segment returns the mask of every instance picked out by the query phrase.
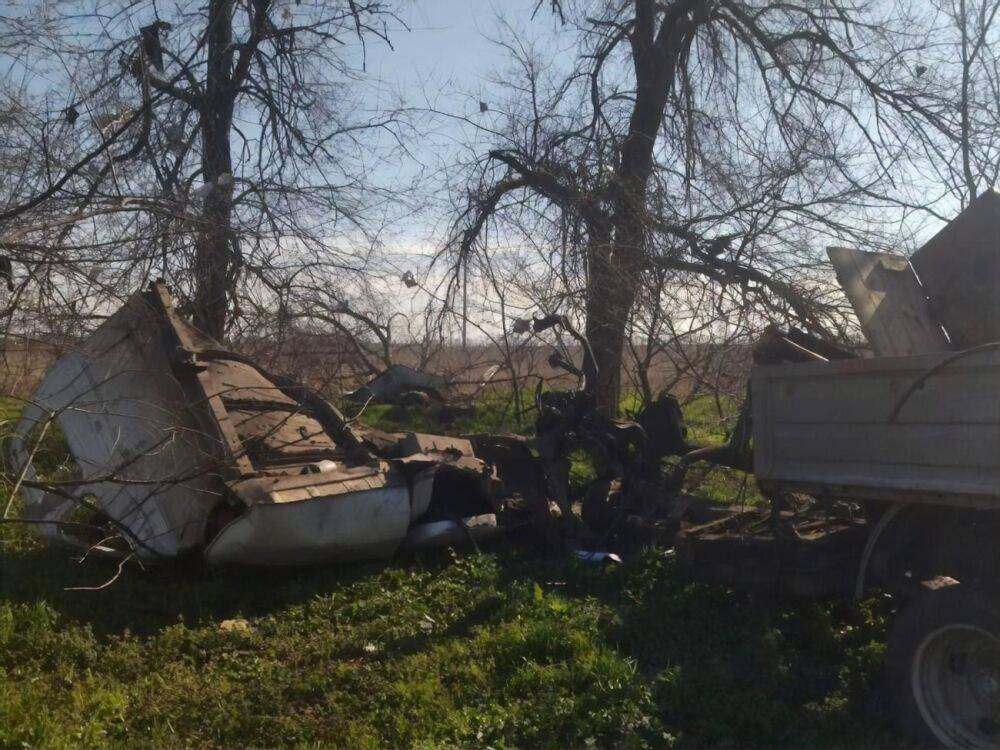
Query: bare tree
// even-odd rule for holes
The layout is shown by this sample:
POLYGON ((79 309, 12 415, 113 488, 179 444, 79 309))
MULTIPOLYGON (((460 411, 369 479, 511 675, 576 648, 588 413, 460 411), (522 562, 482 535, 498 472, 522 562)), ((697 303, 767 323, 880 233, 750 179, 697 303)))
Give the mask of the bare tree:
POLYGON ((812 247, 831 241, 883 244, 912 195, 900 185, 914 185, 909 133, 924 133, 932 143, 959 144, 963 122, 943 117, 940 104, 912 84, 911 64, 931 43, 929 18, 883 4, 816 2, 773 3, 738 0, 616 0, 593 7, 560 3, 564 34, 576 35, 577 61, 567 70, 548 62, 515 34, 504 40, 518 69, 516 79, 507 81, 508 98, 495 106, 505 114, 489 125, 496 146, 473 165, 472 183, 451 246, 461 264, 485 246, 489 226, 504 228, 529 216, 533 232, 548 232, 550 251, 577 280, 566 292, 577 297, 598 362, 601 405, 609 414, 617 410, 623 343, 646 274, 655 267, 669 272, 677 295, 688 285, 707 283, 720 311, 738 304, 751 319, 793 321, 823 335, 840 327, 812 247))
POLYGON ((383 3, 354 0, 209 0, 200 6, 159 6, 154 2, 100 4, 71 9, 58 6, 12 19, 11 44, 17 49, 5 83, 31 78, 35 91, 50 80, 50 90, 36 97, 18 146, 23 168, 10 174, 0 214, 0 239, 8 255, 26 266, 39 300, 75 301, 101 315, 100 299, 123 297, 149 276, 166 276, 186 295, 198 324, 218 339, 258 299, 274 307, 288 294, 300 269, 321 267, 339 275, 363 273, 370 259, 351 242, 365 249, 366 206, 387 197, 367 176, 377 156, 367 133, 386 132, 392 149, 401 126, 394 113, 364 106, 358 70, 370 39, 388 43, 388 22, 395 18, 383 3))
POLYGON ((934 29, 933 39, 919 50, 911 54, 910 75, 906 83, 915 96, 920 96, 934 115, 936 127, 912 127, 913 122, 905 123, 921 158, 920 171, 933 186, 933 191, 919 195, 913 201, 914 208, 920 208, 920 202, 933 204, 935 195, 944 195, 943 209, 932 205, 938 218, 950 218, 950 210, 956 205, 963 207, 985 189, 995 185, 1000 177, 1000 84, 1000 27, 997 23, 1000 4, 997 0, 935 0, 927 5, 925 24, 934 29))

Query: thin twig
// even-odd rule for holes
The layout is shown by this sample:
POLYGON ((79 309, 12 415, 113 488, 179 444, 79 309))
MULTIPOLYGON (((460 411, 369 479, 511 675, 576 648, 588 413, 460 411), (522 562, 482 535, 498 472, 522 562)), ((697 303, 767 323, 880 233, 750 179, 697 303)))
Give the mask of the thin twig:
POLYGON ((355 416, 350 418, 345 421, 344 426, 348 426, 357 421, 364 413, 368 405, 370 404, 374 397, 373 393, 366 401, 355 416))
POLYGON ((135 558, 134 552, 126 556, 120 561, 115 574, 108 580, 102 584, 92 587, 65 587, 63 591, 96 591, 104 589, 113 584, 121 575, 125 566, 130 560, 135 558))
POLYGON ((12 489, 3 514, 4 520, 8 517, 10 509, 30 467, 33 465, 34 458, 47 432, 52 420, 51 419, 45 422, 32 450, 30 454, 22 467, 18 477, 12 489))

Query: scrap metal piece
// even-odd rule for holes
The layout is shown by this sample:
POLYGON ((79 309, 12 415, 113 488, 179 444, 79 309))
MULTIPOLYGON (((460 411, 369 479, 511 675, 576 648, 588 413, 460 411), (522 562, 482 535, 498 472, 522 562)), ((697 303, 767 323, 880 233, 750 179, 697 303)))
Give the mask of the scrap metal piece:
POLYGON ((390 557, 395 552, 405 535, 411 519, 410 497, 406 481, 401 473, 388 471, 386 467, 359 467, 351 469, 288 477, 273 477, 245 480, 230 486, 236 495, 250 503, 250 509, 221 529, 204 550, 205 558, 215 564, 298 565, 390 557))
POLYGON ((204 433, 189 405, 189 395, 172 373, 169 351, 159 343, 160 318, 144 297, 137 294, 105 322, 89 340, 53 363, 29 401, 9 446, 12 465, 23 470, 26 483, 21 489, 26 517, 49 522, 39 526, 40 533, 48 539, 76 546, 87 546, 76 528, 62 525, 79 505, 73 495, 93 494, 101 510, 112 519, 123 519, 139 554, 146 559, 174 556, 196 548, 201 542, 210 510, 219 502, 222 492, 219 464, 211 450, 213 438, 204 433), (33 483, 39 480, 30 459, 38 436, 52 420, 58 425, 78 466, 82 485, 55 494, 33 483))
POLYGON ((372 400, 376 403, 405 405, 409 402, 417 406, 419 397, 412 394, 423 394, 427 399, 443 403, 446 399, 447 385, 444 378, 400 364, 393 364, 366 384, 345 396, 350 400, 362 403, 372 400))
POLYGON ((402 548, 409 551, 436 549, 463 544, 471 541, 478 543, 496 537, 501 531, 495 514, 483 514, 478 516, 455 520, 446 520, 417 524, 411 527, 403 542, 402 548))
POLYGON ((576 550, 574 553, 575 557, 582 562, 594 564, 602 566, 612 564, 622 564, 622 558, 617 554, 612 552, 598 551, 576 550))
POLYGON ((904 256, 878 252, 870 252, 841 247, 830 247, 827 251, 839 281, 854 309, 862 328, 876 356, 906 356, 946 351, 952 348, 940 324, 933 318, 923 289, 909 262, 904 256))
POLYGON ((768 325, 759 339, 755 342, 752 353, 754 364, 779 364, 785 362, 829 361, 855 358, 857 354, 842 347, 793 328, 785 331, 774 325, 768 325))
POLYGON ((1000 297, 996 292, 1000 279, 1000 193, 992 188, 981 194, 953 220, 912 256, 912 264, 929 299, 932 312, 946 329, 954 349, 964 349, 1000 339, 1000 297))

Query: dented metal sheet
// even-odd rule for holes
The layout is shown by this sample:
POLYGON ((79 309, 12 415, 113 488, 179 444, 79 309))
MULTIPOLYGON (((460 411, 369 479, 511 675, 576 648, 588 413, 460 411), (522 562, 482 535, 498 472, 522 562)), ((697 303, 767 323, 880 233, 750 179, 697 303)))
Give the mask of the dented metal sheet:
MULTIPOLYGON (((206 517, 221 495, 217 463, 197 437, 200 429, 190 415, 184 390, 173 377, 163 349, 156 345, 156 318, 140 297, 134 297, 78 350, 58 360, 48 372, 24 412, 9 450, 15 466, 27 465, 34 437, 52 419, 65 436, 85 484, 78 492, 95 495, 106 514, 127 523, 145 557, 173 556, 197 547, 203 538, 206 517)), ((46 496, 41 488, 22 488, 27 515, 40 520, 59 521, 67 518, 77 505, 70 497, 46 496)), ((42 525, 42 534, 63 542, 73 541, 59 525, 42 525)), ((30 463, 25 474, 29 481, 36 477, 30 463)))
POLYGON ((490 470, 473 455, 469 441, 412 434, 378 445, 365 442, 334 407, 308 388, 267 372, 243 355, 227 350, 178 316, 165 286, 158 284, 131 299, 78 350, 54 363, 20 422, 10 453, 16 465, 24 468, 26 516, 48 522, 40 527, 50 538, 87 548, 94 541, 68 533, 65 522, 82 503, 98 509, 114 523, 136 555, 151 561, 199 551, 209 562, 223 564, 295 565, 391 556, 400 547, 410 527, 432 508, 492 511, 490 470), (80 468, 81 480, 60 494, 37 487, 31 462, 33 441, 51 418, 61 429, 80 468))
POLYGON ((432 549, 459 545, 471 540, 476 543, 487 540, 498 535, 500 531, 495 514, 483 514, 478 516, 455 520, 445 520, 414 525, 404 539, 403 546, 409 550, 432 549))
POLYGON ((216 564, 245 565, 302 565, 390 557, 399 546, 410 524, 410 504, 409 493, 405 483, 384 483, 380 486, 335 494, 324 494, 315 487, 298 488, 305 496, 295 498, 276 498, 274 503, 255 503, 248 511, 222 529, 205 550, 206 559, 216 564))
POLYGON ((940 324, 933 319, 923 289, 908 261, 904 256, 839 247, 829 247, 828 253, 839 281, 854 309, 863 330, 876 356, 906 356, 948 351, 951 347, 940 324))
POLYGON ((406 403, 408 394, 422 394, 431 399, 444 402, 447 383, 442 377, 399 364, 393 364, 366 384, 347 396, 353 400, 360 402, 372 400, 378 403, 406 403))
MULTIPOLYGON (((382 488, 389 485, 389 464, 347 468, 336 466, 331 469, 315 473, 306 471, 296 475, 274 475, 257 477, 231 482, 228 488, 249 505, 299 502, 313 498, 347 494, 382 488)), ((401 484, 401 480, 397 478, 395 484, 401 484)))

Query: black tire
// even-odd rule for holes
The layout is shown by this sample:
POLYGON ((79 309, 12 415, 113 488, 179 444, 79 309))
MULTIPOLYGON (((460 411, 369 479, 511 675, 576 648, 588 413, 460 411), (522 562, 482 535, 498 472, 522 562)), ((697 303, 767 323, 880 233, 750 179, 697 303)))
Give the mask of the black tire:
POLYGON ((987 595, 957 584, 933 591, 924 591, 906 606, 895 624, 888 643, 885 674, 886 697, 899 725, 908 735, 933 747, 978 748, 1000 748, 1000 614, 987 595))

